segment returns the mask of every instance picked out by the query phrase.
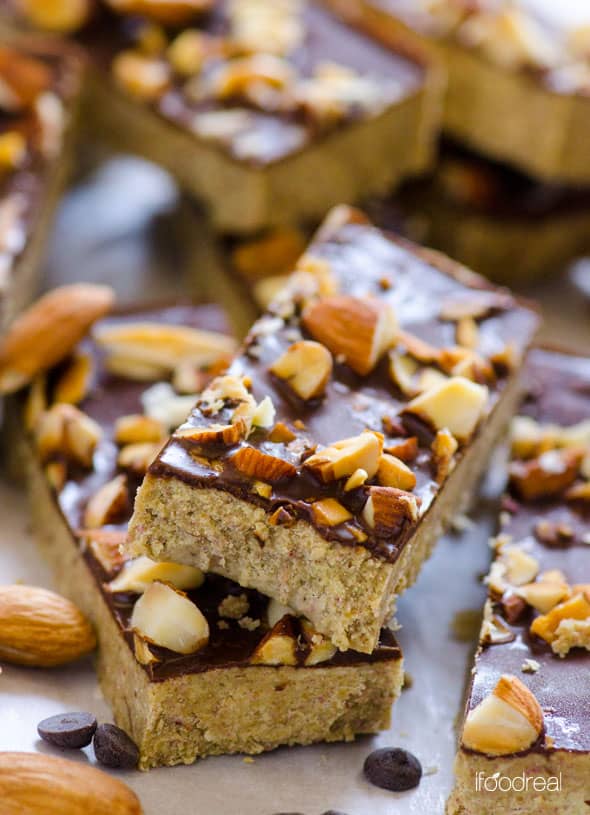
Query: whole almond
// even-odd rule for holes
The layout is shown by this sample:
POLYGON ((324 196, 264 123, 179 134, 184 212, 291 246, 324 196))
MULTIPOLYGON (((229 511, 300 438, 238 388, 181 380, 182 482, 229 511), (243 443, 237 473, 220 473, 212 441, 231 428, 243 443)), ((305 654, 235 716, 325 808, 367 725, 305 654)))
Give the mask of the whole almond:
POLYGON ((54 289, 42 297, 22 314, 12 325, 0 348, 0 393, 14 392, 30 382, 35 375, 50 368, 68 356, 93 323, 111 310, 114 302, 114 292, 110 287, 92 284, 75 284, 54 289))
POLYGON ((41 588, 15 584, 0 587, 0 659, 16 664, 37 667, 50 667, 67 663, 91 652, 96 646, 96 639, 92 628, 84 615, 71 601, 51 591, 41 588))
POLYGON ((142 808, 135 794, 122 782, 104 772, 77 762, 42 754, 11 752, 0 752, 0 798, 2 815, 82 815, 141 815, 142 808))

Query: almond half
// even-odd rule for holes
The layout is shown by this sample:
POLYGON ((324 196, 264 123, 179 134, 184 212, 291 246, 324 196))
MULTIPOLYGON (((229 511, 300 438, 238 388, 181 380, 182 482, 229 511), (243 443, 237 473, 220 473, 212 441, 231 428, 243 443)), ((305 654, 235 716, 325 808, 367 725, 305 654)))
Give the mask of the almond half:
POLYGON ((67 357, 88 331, 91 325, 110 311, 114 302, 114 293, 110 287, 91 284, 75 284, 54 289, 40 299, 28 309, 14 322, 2 344, 0 352, 0 393, 11 393, 26 385, 39 373, 50 368, 67 357))
POLYGON ((150 584, 136 603, 131 618, 131 627, 149 642, 181 654, 190 654, 199 650, 207 644, 209 639, 209 627, 206 619, 196 605, 181 591, 166 583, 155 581, 150 584))
POLYGON ((397 330, 397 322, 391 305, 380 300, 342 295, 324 298, 308 306, 302 315, 302 323, 314 338, 327 347, 336 358, 340 357, 358 374, 364 376, 370 373, 376 365, 383 353, 394 344, 397 330))
POLYGON ((96 639, 90 624, 80 610, 69 600, 49 590, 23 585, 9 585, 0 587, 0 658, 12 663, 36 667, 52 667, 75 660, 93 651, 96 646, 96 639))
POLYGON ((506 674, 501 676, 495 688, 474 708, 468 714, 465 721, 462 738, 462 744, 469 749, 488 755, 500 755, 516 753, 529 748, 539 737, 543 729, 543 712, 534 694, 517 677, 506 674))
POLYGON ((4 815, 105 815, 142 815, 142 809, 137 797, 123 782, 109 774, 79 762, 38 753, 14 752, 0 752, 0 798, 4 815))

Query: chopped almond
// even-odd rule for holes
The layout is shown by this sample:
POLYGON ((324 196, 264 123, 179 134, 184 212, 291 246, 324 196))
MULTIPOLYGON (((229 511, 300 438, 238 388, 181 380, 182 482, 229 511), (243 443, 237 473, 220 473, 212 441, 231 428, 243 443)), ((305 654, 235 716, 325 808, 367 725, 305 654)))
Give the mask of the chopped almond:
POLYGON ((380 459, 377 474, 377 480, 381 486, 390 487, 395 487, 403 490, 410 491, 416 486, 416 476, 404 462, 394 456, 384 453, 380 459))
POLYGON ((304 340, 293 344, 271 365, 269 370, 281 379, 286 381, 293 390, 300 398, 306 400, 322 396, 332 372, 332 357, 327 348, 320 343, 313 341, 304 340))
POLYGON ((278 457, 267 454, 256 448, 249 446, 243 446, 232 456, 231 460, 236 469, 248 476, 265 482, 274 483, 296 476, 297 470, 293 464, 278 457))
POLYGON ((90 499, 84 511, 84 523, 87 528, 98 528, 121 519, 122 515, 126 513, 129 507, 129 503, 127 479, 125 475, 120 474, 102 486, 90 499))
POLYGON ((349 520, 354 516, 339 502, 333 498, 328 498, 312 503, 311 507, 316 524, 327 526, 335 526, 349 520))
POLYGON ((381 357, 395 341, 397 329, 397 323, 391 306, 380 300, 340 295, 321 299, 305 308, 302 318, 302 324, 314 338, 327 347, 336 358, 341 358, 358 374, 364 376, 371 372, 381 357))
POLYGON ((364 470, 370 479, 377 472, 383 444, 382 437, 372 432, 364 432, 357 436, 336 442, 323 449, 306 459, 303 466, 311 471, 325 483, 353 474, 358 469, 364 470))

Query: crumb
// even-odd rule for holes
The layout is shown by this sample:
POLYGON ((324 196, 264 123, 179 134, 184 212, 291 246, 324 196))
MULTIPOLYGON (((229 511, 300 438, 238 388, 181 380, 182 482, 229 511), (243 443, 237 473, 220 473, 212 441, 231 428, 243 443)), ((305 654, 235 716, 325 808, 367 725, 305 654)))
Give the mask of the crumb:
POLYGON ((436 765, 430 765, 432 766, 425 767, 423 771, 423 775, 426 776, 437 774, 440 768, 436 765))
POLYGON ((249 602, 247 597, 244 593, 240 595, 229 595, 225 597, 218 607, 218 612, 220 616, 232 619, 238 619, 244 616, 249 611, 249 602))
POLYGON ((405 671, 403 681, 402 690, 406 690, 411 688, 413 686, 414 682, 412 675, 409 672, 405 671))
POLYGON ((293 423, 294 427, 295 427, 300 430, 304 430, 306 429, 306 425, 305 424, 302 420, 298 419, 296 419, 293 423))
POLYGON ((508 512, 503 510, 500 514, 499 518, 500 524, 502 527, 508 525, 512 519, 512 515, 508 512))
POLYGON ((536 673, 540 668, 540 663, 536 660, 526 658, 523 663, 522 662, 521 671, 527 673, 536 673))
POLYGON ((238 624, 240 627, 249 631, 254 631, 260 626, 261 622, 259 619, 255 619, 245 616, 238 620, 238 624))
POLYGON ((253 764, 255 763, 255 759, 253 757, 249 756, 246 756, 242 759, 243 763, 249 764, 253 764))
POLYGON ((225 620, 219 620, 217 623, 218 628, 222 630, 226 630, 230 628, 229 623, 225 620))

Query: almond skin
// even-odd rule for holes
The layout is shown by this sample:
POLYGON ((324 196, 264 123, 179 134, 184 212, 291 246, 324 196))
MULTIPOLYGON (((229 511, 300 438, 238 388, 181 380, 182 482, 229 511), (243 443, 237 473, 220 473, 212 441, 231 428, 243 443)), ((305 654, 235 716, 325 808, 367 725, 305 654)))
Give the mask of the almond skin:
POLYGON ((77 284, 57 288, 42 297, 19 317, 12 325, 0 349, 0 393, 14 392, 30 382, 35 375, 50 368, 67 357, 88 331, 91 325, 110 311, 114 302, 114 293, 110 287, 91 284, 77 284))
POLYGON ((0 798, 3 815, 93 815, 141 815, 143 810, 137 797, 125 784, 108 774, 92 767, 65 759, 42 754, 18 752, 0 752, 0 798))
POLYGON ((17 664, 35 667, 52 667, 73 661, 93 651, 96 646, 96 639, 90 624, 80 610, 69 600, 51 591, 41 588, 15 584, 0 587, 0 659, 17 664))

